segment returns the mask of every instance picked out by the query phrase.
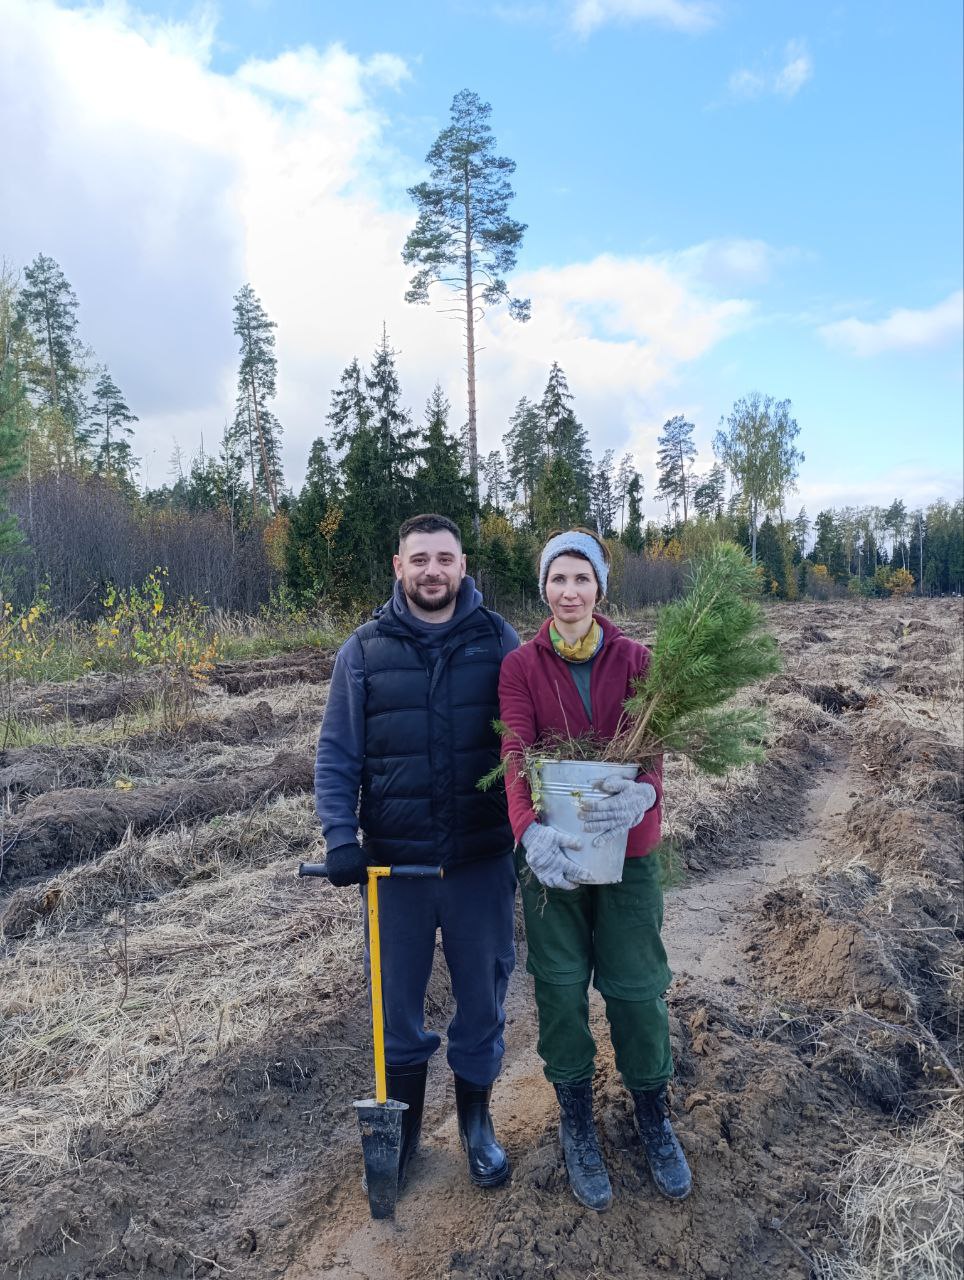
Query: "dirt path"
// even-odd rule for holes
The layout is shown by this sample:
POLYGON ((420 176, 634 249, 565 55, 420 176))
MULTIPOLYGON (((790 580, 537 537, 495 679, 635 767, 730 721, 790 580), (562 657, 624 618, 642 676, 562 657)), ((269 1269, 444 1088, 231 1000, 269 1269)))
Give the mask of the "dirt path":
MULTIPOLYGON (((421 1151, 392 1223, 372 1222, 357 1169, 335 1195, 310 1244, 285 1272, 286 1280, 317 1280, 320 1276, 352 1280, 415 1280, 448 1275, 458 1268, 461 1249, 491 1234, 509 1189, 481 1193, 469 1185, 457 1133, 448 1074, 440 1055, 432 1065, 421 1151)), ((758 842, 747 847, 747 863, 701 877, 668 894, 664 932, 675 976, 674 991, 682 996, 695 984, 704 994, 717 986, 740 987, 752 982, 745 954, 745 919, 756 896, 785 877, 810 873, 818 868, 822 845, 847 810, 853 790, 845 752, 832 758, 807 797, 801 832, 793 838, 758 842)), ((500 1134, 515 1167, 554 1131, 556 1107, 535 1049, 537 1027, 530 986, 521 957, 508 992, 507 1061, 494 1090, 493 1109, 500 1134)), ((602 1001, 592 992, 592 1022, 600 1049, 609 1042, 602 1001)), ((567 1191, 562 1191, 566 1208, 571 1206, 567 1191)))
POLYGON ((752 851, 752 859, 743 866, 729 868, 693 882, 667 896, 663 935, 671 954, 671 963, 678 982, 697 977, 716 984, 742 985, 751 979, 744 953, 744 921, 753 897, 787 876, 805 875, 819 870, 821 852, 849 808, 854 791, 852 779, 843 757, 835 757, 814 789, 808 794, 801 833, 791 837, 760 842, 752 851))

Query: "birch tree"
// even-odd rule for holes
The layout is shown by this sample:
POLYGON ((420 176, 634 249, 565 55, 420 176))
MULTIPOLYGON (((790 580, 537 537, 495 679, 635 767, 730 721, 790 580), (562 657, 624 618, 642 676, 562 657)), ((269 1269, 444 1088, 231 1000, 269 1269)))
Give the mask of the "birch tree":
POLYGON ((750 527, 752 564, 756 564, 758 527, 767 512, 781 510, 786 496, 795 486, 800 464, 805 458, 794 445, 799 433, 799 426, 790 414, 790 400, 776 401, 771 397, 754 392, 735 403, 731 413, 721 424, 714 440, 714 450, 735 479, 745 505, 750 527))

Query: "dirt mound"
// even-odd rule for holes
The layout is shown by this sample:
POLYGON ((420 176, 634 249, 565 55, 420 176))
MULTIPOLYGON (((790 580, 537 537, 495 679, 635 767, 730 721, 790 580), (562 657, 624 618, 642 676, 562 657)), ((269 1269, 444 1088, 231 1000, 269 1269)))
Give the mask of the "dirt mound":
POLYGON ((941 733, 924 729, 908 720, 895 717, 880 717, 861 740, 861 750, 868 769, 886 771, 889 775, 900 774, 906 782, 911 780, 910 776, 928 771, 961 772, 964 759, 960 745, 954 745, 941 733))
POLYGON ((9 803, 15 803, 20 797, 38 795, 51 790, 97 785, 118 754, 114 748, 93 746, 65 748, 55 746, 41 747, 11 748, 0 752, 0 788, 6 793, 9 803))
POLYGON ((937 666, 929 662, 921 662, 903 668, 897 682, 898 691, 909 693, 917 697, 932 698, 946 690, 951 682, 951 675, 945 666, 937 666))
POLYGON ((47 722, 64 718, 76 722, 95 722, 110 719, 134 711, 157 695, 158 683, 148 677, 122 678, 108 673, 87 676, 75 681, 40 684, 14 696, 11 713, 19 719, 47 722))
POLYGON ((898 646, 898 653, 901 661, 907 664, 922 662, 927 663, 937 658, 946 657, 952 653, 952 645, 950 640, 938 632, 929 632, 924 635, 905 641, 898 646))
POLYGON ((868 699, 853 688, 848 688, 841 684, 834 686, 803 681, 788 675, 780 675, 770 679, 765 686, 765 690, 768 695, 781 694, 799 694, 833 714, 839 715, 846 711, 863 711, 868 703, 868 699))
POLYGON ((245 694, 252 691, 297 683, 318 684, 330 679, 335 657, 334 652, 306 647, 293 652, 268 658, 234 663, 218 663, 211 677, 211 682, 223 688, 231 695, 245 694))
POLYGON ((828 917, 816 902, 806 897, 800 887, 792 885, 771 891, 761 905, 761 937, 750 944, 754 958, 765 957, 761 979, 767 990, 780 991, 817 1007, 845 1008, 852 1006, 885 1011, 891 1016, 906 1016, 913 1011, 914 1001, 903 988, 900 976, 878 939, 867 934, 856 921, 828 917))
POLYGON ((931 619, 918 616, 912 616, 905 619, 900 617, 897 622, 902 634, 906 636, 918 635, 922 633, 930 634, 937 633, 942 630, 941 624, 931 619))
POLYGON ((266 767, 247 770, 217 781, 169 782, 135 787, 132 791, 100 789, 75 789, 49 793, 28 803, 4 835, 2 873, 7 882, 48 871, 95 856, 118 842, 129 828, 135 835, 171 822, 191 822, 233 809, 249 808, 268 795, 307 791, 313 787, 313 761, 308 757, 283 751, 266 767))
POLYGON ((292 870, 298 860, 317 861, 322 843, 313 804, 306 796, 268 799, 254 809, 225 815, 193 827, 180 823, 174 831, 155 832, 141 838, 130 835, 92 861, 70 867, 48 880, 15 888, 0 911, 0 929, 6 938, 22 938, 40 924, 66 933, 93 924, 107 926, 134 903, 135 914, 143 910, 144 904, 178 889, 197 889, 236 872, 265 866, 285 859, 292 870))
POLYGON ((962 837, 960 821, 957 816, 931 807, 894 807, 893 803, 873 797, 856 804, 847 817, 848 834, 863 857, 878 870, 903 868, 917 874, 923 873, 941 880, 950 889, 961 881, 962 837))
POLYGON ((131 749, 161 745, 184 745, 190 743, 212 742, 227 745, 240 745, 255 741, 267 740, 275 736, 279 725, 273 709, 267 701, 260 700, 253 706, 240 709, 221 717, 203 715, 192 718, 174 732, 159 729, 125 738, 125 745, 131 749))

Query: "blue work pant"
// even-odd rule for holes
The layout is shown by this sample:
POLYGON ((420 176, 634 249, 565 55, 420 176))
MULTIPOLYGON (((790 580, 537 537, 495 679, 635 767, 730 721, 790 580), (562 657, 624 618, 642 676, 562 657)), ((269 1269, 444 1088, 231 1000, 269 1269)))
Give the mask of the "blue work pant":
MULTIPOLYGON (((378 882, 386 1056, 388 1066, 408 1066, 426 1062, 441 1044, 440 1036, 425 1027, 425 999, 434 957, 437 931, 441 930, 442 947, 450 973, 456 1010, 448 1028, 447 1062, 457 1076, 484 1087, 497 1077, 504 1052, 505 994, 514 963, 514 898, 516 882, 512 856, 497 857, 450 868, 442 879, 383 879, 378 882)), ((368 963, 366 909, 366 969, 368 963)), ((364 907, 367 888, 361 888, 364 907)))

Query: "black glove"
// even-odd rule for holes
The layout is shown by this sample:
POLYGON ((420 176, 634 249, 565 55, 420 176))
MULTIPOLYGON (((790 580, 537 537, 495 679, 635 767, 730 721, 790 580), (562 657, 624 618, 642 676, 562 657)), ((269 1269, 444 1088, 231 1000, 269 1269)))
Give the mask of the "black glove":
POLYGON ((367 862, 363 848, 357 843, 351 843, 326 851, 327 874, 330 883, 340 887, 352 884, 364 884, 367 879, 367 862))

